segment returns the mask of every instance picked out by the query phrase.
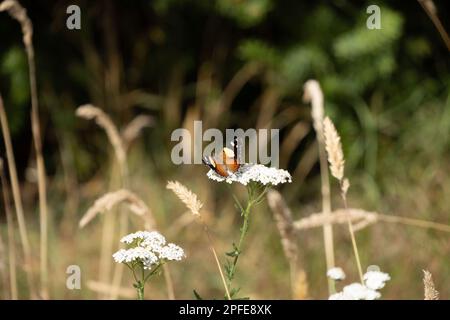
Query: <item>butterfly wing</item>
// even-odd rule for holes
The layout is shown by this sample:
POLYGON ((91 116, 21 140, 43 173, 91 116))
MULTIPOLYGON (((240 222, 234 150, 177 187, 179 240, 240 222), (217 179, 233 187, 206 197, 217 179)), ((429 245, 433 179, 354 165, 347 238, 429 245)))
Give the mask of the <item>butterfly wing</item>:
POLYGON ((233 149, 233 150, 226 148, 224 148, 224 157, 226 160, 225 162, 229 171, 233 173, 237 171, 239 169, 240 165, 239 161, 240 157, 240 145, 236 136, 234 139, 231 145, 233 149))
POLYGON ((240 156, 240 146, 236 136, 230 146, 234 149, 227 148, 223 148, 221 153, 217 156, 206 156, 202 158, 202 162, 218 174, 224 177, 227 177, 238 170, 240 166, 239 160, 240 156))

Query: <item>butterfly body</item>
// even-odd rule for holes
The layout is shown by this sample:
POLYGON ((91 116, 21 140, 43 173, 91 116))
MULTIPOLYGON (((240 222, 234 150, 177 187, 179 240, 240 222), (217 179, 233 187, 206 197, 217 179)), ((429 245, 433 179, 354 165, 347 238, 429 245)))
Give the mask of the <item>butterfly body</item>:
POLYGON ((238 160, 238 146, 236 138, 232 144, 234 150, 226 147, 222 149, 222 151, 217 155, 205 157, 202 159, 203 163, 209 167, 221 176, 226 177, 236 172, 240 168, 240 164, 238 160))

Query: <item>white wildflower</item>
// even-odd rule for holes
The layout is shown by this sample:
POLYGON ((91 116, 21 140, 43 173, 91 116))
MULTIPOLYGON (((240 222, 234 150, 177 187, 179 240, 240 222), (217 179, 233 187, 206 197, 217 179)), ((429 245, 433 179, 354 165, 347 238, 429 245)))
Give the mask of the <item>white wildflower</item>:
POLYGON ((288 171, 271 167, 269 167, 259 164, 243 164, 236 172, 232 174, 227 177, 224 177, 218 174, 213 170, 210 170, 207 174, 208 178, 220 182, 225 181, 230 184, 233 182, 237 182, 246 185, 252 181, 260 183, 264 185, 275 185, 292 182, 292 178, 288 171))
POLYGON ((152 265, 156 264, 158 261, 158 257, 151 251, 141 247, 136 247, 134 248, 126 249, 122 249, 113 254, 114 260, 118 263, 131 263, 137 261, 142 262, 144 269, 150 269, 152 265))
POLYGON ((179 261, 183 259, 185 255, 184 256, 184 252, 182 248, 172 243, 169 243, 169 244, 163 247, 160 253, 160 258, 162 259, 179 261))
POLYGON ((366 296, 365 300, 375 300, 380 298, 381 296, 381 295, 378 291, 367 288, 366 292, 366 296))
POLYGON ((167 260, 174 260, 179 261, 186 257, 182 248, 172 243, 166 244, 166 238, 156 231, 148 232, 150 231, 140 231, 124 236, 120 241, 132 247, 125 249, 121 249, 112 255, 114 259, 117 263, 124 263, 141 262, 144 268, 145 269, 149 269, 153 266, 161 263, 167 260))
POLYGON ((343 288, 343 293, 347 296, 352 297, 353 300, 372 300, 377 299, 381 297, 380 293, 374 290, 370 289, 363 285, 359 283, 353 283, 349 285, 348 285, 343 288))
POLYGON ((378 290, 384 287, 386 282, 390 280, 391 279, 389 275, 389 274, 378 271, 369 271, 364 274, 363 278, 366 286, 370 289, 374 290, 378 290))
POLYGON ((344 280, 346 276, 342 268, 338 267, 332 267, 334 268, 330 268, 327 272, 327 276, 331 279, 337 281, 344 280))
POLYGON ((157 252, 166 244, 166 240, 164 236, 155 231, 148 233, 146 238, 142 241, 140 245, 143 247, 145 247, 157 252))
POLYGON ((122 243, 131 244, 135 241, 137 240, 138 245, 144 247, 148 246, 148 245, 152 244, 161 246, 165 244, 166 242, 165 238, 159 233, 155 231, 150 232, 148 231, 137 231, 139 232, 132 233, 125 236, 120 240, 122 243))

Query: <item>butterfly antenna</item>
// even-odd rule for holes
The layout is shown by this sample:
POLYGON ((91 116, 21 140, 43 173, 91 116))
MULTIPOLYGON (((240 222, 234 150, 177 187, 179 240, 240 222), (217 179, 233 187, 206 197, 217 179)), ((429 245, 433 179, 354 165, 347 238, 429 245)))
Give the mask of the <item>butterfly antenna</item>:
POLYGON ((241 146, 239 142, 238 137, 235 136, 232 143, 230 144, 232 145, 234 154, 235 160, 240 162, 241 158, 241 146))

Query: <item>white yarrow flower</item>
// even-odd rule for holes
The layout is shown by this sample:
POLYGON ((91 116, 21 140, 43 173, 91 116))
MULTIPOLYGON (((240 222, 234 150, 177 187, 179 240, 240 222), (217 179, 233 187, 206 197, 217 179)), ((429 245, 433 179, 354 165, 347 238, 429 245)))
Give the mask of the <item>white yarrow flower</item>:
POLYGON ((352 297, 353 300, 372 300, 377 299, 381 297, 380 293, 374 290, 370 289, 363 285, 359 283, 353 283, 349 285, 348 285, 343 288, 343 294, 349 297, 352 297))
MULTIPOLYGON (((120 240, 122 243, 131 244, 135 241, 139 243, 153 243, 161 245, 164 245, 166 242, 165 237, 163 236, 159 233, 155 231, 137 231, 137 232, 129 234, 125 236, 120 240)), ((145 246, 147 245, 143 245, 141 246, 145 246)))
POLYGON ((330 268, 327 272, 327 276, 331 279, 337 281, 344 280, 346 276, 342 268, 338 267, 332 267, 334 268, 330 268))
POLYGON ((378 291, 367 288, 366 295, 365 301, 366 300, 375 300, 380 298, 381 296, 381 295, 378 291))
POLYGON ((184 250, 180 247, 172 243, 166 244, 166 238, 156 231, 148 232, 150 231, 140 231, 124 236, 120 241, 132 247, 125 249, 121 249, 112 255, 114 259, 117 263, 126 263, 141 262, 144 268, 145 269, 149 269, 153 266, 161 263, 167 260, 171 260, 180 261, 185 257, 184 250))
POLYGON ((166 244, 166 240, 164 236, 155 231, 148 233, 146 238, 142 241, 141 246, 149 248, 154 251, 157 252, 166 244))
POLYGON ((374 290, 378 290, 384 287, 386 282, 390 280, 391 279, 389 275, 389 274, 383 272, 377 271, 369 271, 364 274, 363 278, 366 286, 370 289, 374 290))
POLYGON ((137 261, 141 261, 145 269, 150 269, 152 265, 158 262, 158 257, 152 252, 144 248, 140 247, 133 248, 127 249, 122 249, 116 252, 113 256, 114 260, 118 263, 131 263, 137 261))
POLYGON ((269 185, 267 184, 275 185, 292 182, 292 178, 288 171, 271 167, 269 167, 259 164, 242 164, 239 170, 232 174, 227 177, 224 177, 218 174, 214 170, 210 170, 207 174, 208 178, 215 181, 222 182, 224 181, 230 184, 236 182, 246 185, 252 181, 260 183, 264 185, 269 185))
POLYGON ((161 252, 160 253, 160 258, 162 259, 179 261, 183 259, 185 255, 184 256, 184 252, 182 248, 170 242, 167 246, 163 247, 161 252))

